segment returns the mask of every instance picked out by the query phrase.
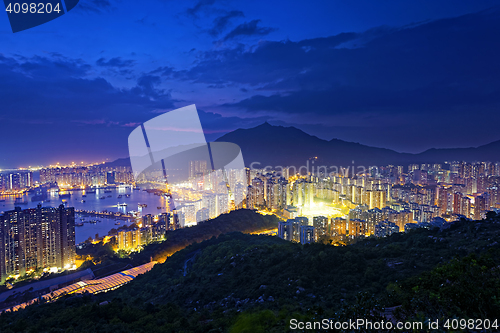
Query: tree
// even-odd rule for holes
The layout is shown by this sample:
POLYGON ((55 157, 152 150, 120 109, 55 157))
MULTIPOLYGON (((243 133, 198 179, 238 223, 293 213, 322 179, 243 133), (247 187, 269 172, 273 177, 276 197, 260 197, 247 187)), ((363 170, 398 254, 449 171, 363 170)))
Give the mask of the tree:
POLYGON ((498 217, 497 213, 493 211, 488 211, 486 214, 486 220, 490 220, 495 219, 498 217))

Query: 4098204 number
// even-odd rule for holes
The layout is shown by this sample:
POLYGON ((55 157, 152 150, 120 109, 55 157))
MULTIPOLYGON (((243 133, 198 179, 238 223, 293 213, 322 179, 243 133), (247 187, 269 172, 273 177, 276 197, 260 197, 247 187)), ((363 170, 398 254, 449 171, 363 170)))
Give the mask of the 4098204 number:
POLYGON ((463 319, 448 319, 443 326, 449 330, 456 330, 460 329, 462 330, 466 329, 473 330, 488 330, 492 329, 497 330, 499 326, 496 319, 492 320, 486 319, 467 319, 469 320, 463 319))
POLYGON ((22 13, 41 14, 45 14, 45 13, 49 14, 53 12, 59 13, 61 10, 58 3, 54 6, 50 3, 9 3, 5 10, 9 13, 22 13))

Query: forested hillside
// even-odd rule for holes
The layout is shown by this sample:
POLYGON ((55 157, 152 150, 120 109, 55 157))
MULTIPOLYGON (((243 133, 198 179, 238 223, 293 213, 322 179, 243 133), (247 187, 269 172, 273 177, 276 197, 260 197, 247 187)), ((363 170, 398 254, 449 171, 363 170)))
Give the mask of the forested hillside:
POLYGON ((500 219, 489 213, 489 219, 481 221, 459 221, 441 229, 421 229, 380 239, 372 238, 344 247, 320 244, 303 245, 287 242, 275 237, 230 233, 188 246, 127 285, 111 292, 94 296, 70 297, 51 304, 36 305, 15 313, 5 313, 0 316, 0 332, 55 332, 67 331, 84 332, 287 332, 290 318, 306 319, 319 318, 351 319, 358 317, 374 318, 391 317, 402 320, 449 317, 472 318, 494 318, 500 315, 499 267, 500 263, 500 219))

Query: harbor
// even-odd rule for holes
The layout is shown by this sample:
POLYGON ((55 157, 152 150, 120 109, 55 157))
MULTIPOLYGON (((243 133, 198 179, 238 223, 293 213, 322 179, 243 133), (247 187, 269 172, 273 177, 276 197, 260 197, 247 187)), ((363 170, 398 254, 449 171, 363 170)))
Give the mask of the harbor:
POLYGON ((76 215, 75 224, 75 236, 77 245, 90 237, 95 239, 96 233, 103 237, 113 228, 134 223, 137 217, 148 214, 156 215, 164 211, 167 205, 165 197, 158 195, 153 191, 147 191, 129 186, 117 186, 117 187, 65 190, 50 189, 42 201, 31 200, 39 198, 32 194, 27 192, 13 196, 0 196, 0 213, 11 210, 18 206, 23 209, 34 208, 39 204, 49 207, 56 207, 62 204, 67 207, 74 207, 76 215))

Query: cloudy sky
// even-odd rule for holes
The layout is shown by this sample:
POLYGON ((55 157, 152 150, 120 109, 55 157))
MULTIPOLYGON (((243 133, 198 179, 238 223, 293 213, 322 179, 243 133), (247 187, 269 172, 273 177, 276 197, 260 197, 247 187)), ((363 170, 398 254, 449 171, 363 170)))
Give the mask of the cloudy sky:
POLYGON ((46 164, 58 162, 110 160, 127 155, 127 137, 134 127, 166 111, 196 103, 209 141, 235 129, 255 127, 265 121, 278 125, 294 126, 323 139, 335 138, 407 152, 418 152, 434 147, 459 147, 476 146, 499 140, 500 102, 500 9, 498 1, 420 0, 329 0, 325 1, 153 0, 145 1, 81 0, 78 6, 58 19, 32 29, 12 34, 6 14, 0 20, 0 124, 0 168, 46 164))

